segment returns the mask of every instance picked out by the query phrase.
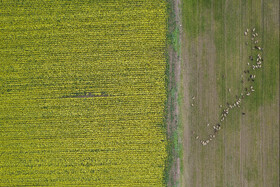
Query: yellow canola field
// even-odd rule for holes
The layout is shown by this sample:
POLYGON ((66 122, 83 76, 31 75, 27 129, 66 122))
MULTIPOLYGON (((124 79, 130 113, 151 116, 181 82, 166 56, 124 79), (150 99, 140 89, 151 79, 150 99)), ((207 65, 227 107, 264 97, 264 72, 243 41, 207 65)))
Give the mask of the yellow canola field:
POLYGON ((165 165, 167 156, 166 131, 164 121, 164 110, 166 98, 166 56, 167 5, 165 0, 121 0, 75 1, 62 0, 50 1, 44 0, 8 1, 2 0, 0 4, 0 41, 1 45, 0 56, 0 186, 26 185, 37 186, 45 185, 100 186, 164 186, 165 165))

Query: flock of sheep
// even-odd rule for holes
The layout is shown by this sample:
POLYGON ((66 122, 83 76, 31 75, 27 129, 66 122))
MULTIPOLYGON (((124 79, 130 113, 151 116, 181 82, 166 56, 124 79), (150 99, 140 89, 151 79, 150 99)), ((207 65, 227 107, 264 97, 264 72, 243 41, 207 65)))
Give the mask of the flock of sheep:
MULTIPOLYGON (((192 132, 195 137, 195 139, 199 141, 203 146, 205 146, 211 142, 216 136, 219 130, 221 130, 221 126, 222 122, 226 119, 230 111, 237 107, 240 107, 242 100, 247 97, 251 95, 251 93, 255 91, 253 85, 250 84, 251 83, 255 81, 255 79, 256 75, 253 73, 255 69, 261 68, 262 66, 263 59, 260 53, 263 49, 259 46, 258 45, 259 41, 258 40, 258 33, 257 33, 255 28, 251 29, 252 30, 247 29, 244 33, 245 36, 251 36, 251 38, 252 50, 256 50, 258 55, 254 55, 257 57, 249 56, 250 63, 249 61, 247 64, 251 69, 251 70, 248 69, 244 70, 245 75, 246 73, 247 78, 247 82, 249 82, 250 86, 249 87, 245 87, 243 91, 240 94, 240 96, 236 95, 236 100, 232 103, 226 102, 227 107, 223 109, 219 120, 216 124, 212 126, 213 128, 213 133, 209 134, 207 139, 201 139, 194 131, 192 132)), ((244 81, 242 78, 241 82, 243 85, 244 81)), ((207 127, 211 126, 208 122, 207 127)), ((244 44, 248 45, 248 41, 244 44)), ((192 100, 196 99, 192 96, 192 100)), ((191 106, 193 107, 194 105, 192 102, 191 106)), ((245 115, 244 111, 241 115, 245 115)), ((220 105, 220 108, 222 108, 222 105, 220 105)), ((230 88, 228 91, 231 92, 230 88)))

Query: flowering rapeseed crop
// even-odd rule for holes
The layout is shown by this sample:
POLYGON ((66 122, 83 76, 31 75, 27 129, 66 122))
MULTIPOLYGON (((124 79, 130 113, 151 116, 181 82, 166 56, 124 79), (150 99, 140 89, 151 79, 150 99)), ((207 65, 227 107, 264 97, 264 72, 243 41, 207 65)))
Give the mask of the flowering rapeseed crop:
POLYGON ((43 0, 28 0, 24 1, 2 0, 0 4, 0 41, 1 45, 0 56, 0 186, 21 185, 58 185, 125 186, 162 186, 167 153, 166 148, 166 136, 164 128, 164 104, 166 99, 165 76, 166 61, 165 56, 166 32, 166 0, 79 0, 74 1, 62 0, 51 1, 43 0))

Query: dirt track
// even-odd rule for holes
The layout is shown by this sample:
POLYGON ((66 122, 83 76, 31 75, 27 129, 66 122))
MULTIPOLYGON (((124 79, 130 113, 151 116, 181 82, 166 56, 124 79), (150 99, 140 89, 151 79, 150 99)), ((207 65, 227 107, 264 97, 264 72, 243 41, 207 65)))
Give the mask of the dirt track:
MULTIPOLYGON (((169 161, 169 171, 168 175, 169 175, 167 186, 176 186, 180 179, 181 173, 180 168, 181 162, 179 154, 178 144, 180 140, 174 137, 179 137, 178 134, 179 125, 178 122, 179 111, 178 98, 178 91, 180 80, 180 63, 181 61, 180 48, 178 52, 174 45, 170 45, 168 50, 169 56, 169 68, 168 97, 168 102, 167 100, 168 111, 167 124, 168 138, 171 144, 169 148, 171 151, 172 156, 169 161)), ((179 8, 180 4, 180 0, 171 0, 170 3, 172 10, 175 14, 174 18, 170 19, 169 22, 170 26, 169 27, 169 31, 170 33, 174 32, 178 27, 180 34, 182 29, 180 26, 181 24, 180 10, 179 8)), ((178 37, 178 41, 181 41, 178 37)), ((176 36, 180 37, 181 35, 176 36)))

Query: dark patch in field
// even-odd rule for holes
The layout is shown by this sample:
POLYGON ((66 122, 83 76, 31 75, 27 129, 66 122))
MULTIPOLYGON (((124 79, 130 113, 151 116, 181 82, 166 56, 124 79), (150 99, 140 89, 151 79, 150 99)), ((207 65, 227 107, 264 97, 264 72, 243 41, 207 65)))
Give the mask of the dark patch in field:
POLYGON ((97 97, 106 97, 110 96, 105 92, 97 93, 87 92, 83 92, 85 93, 75 93, 71 95, 62 96, 62 98, 82 98, 97 97))

